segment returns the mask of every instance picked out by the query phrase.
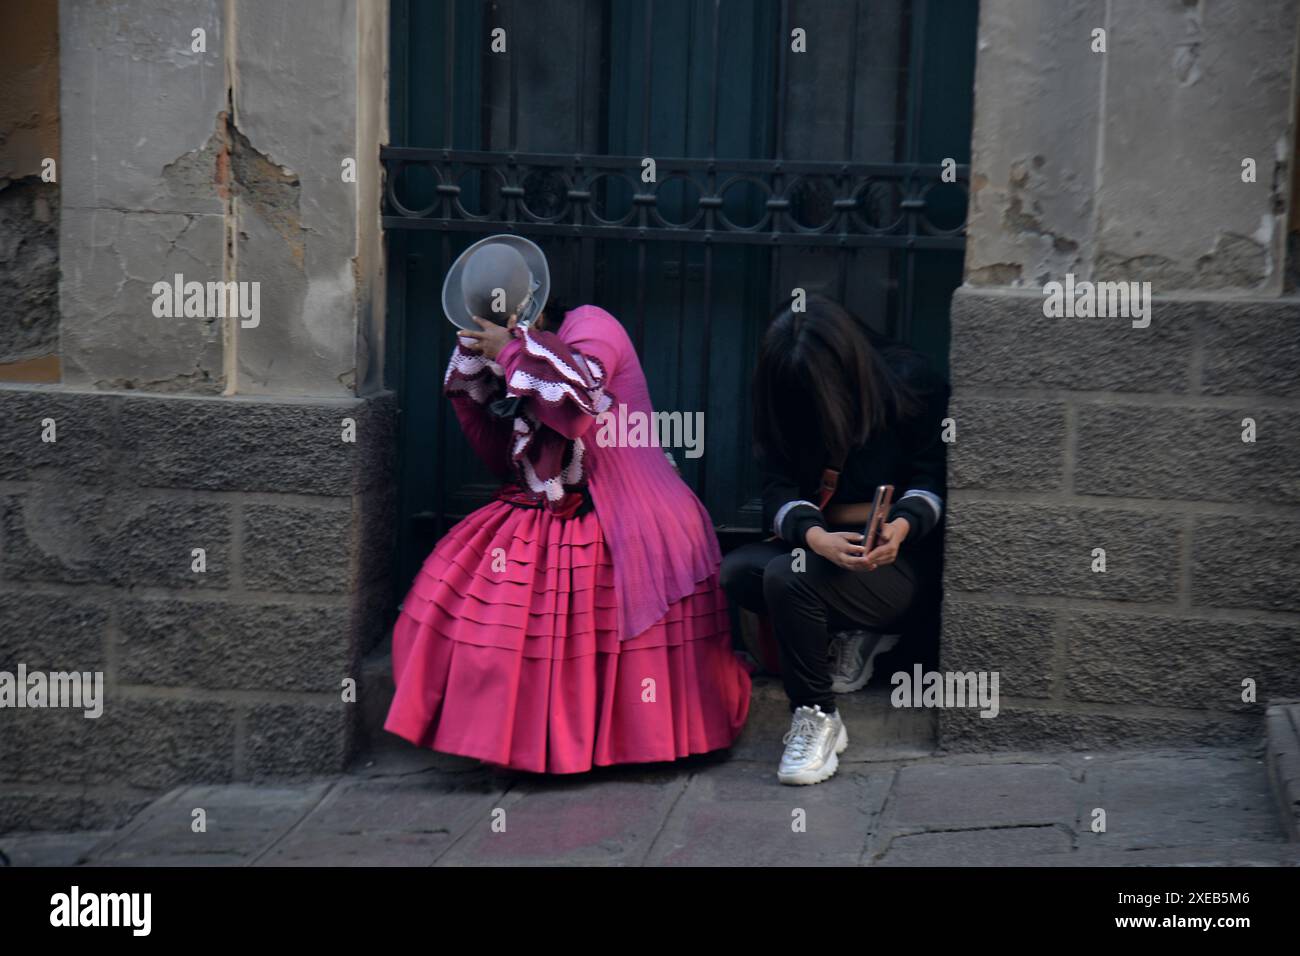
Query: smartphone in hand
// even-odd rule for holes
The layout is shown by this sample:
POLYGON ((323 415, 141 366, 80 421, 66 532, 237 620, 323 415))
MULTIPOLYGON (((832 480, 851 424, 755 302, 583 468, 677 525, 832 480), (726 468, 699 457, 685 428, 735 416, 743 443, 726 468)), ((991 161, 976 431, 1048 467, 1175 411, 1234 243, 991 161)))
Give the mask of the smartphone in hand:
POLYGON ((890 485, 881 485, 876 489, 871 508, 863 533, 864 554, 869 553, 878 546, 879 531, 892 505, 894 486, 890 485))

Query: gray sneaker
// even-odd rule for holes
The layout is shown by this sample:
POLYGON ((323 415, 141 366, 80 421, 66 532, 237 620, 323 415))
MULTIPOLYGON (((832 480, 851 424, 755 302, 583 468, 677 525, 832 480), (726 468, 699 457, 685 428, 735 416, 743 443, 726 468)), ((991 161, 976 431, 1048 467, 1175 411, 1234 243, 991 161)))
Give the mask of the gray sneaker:
POLYGON ((838 755, 847 748, 848 740, 846 730, 838 713, 826 714, 818 707, 801 706, 793 713, 790 731, 784 736, 785 749, 778 770, 779 783, 790 785, 816 784, 830 778, 838 769, 838 755))
POLYGON ((868 683, 872 675, 874 657, 890 650, 897 645, 899 638, 898 634, 886 634, 857 630, 833 635, 828 656, 830 661, 833 692, 842 694, 857 691, 868 683))

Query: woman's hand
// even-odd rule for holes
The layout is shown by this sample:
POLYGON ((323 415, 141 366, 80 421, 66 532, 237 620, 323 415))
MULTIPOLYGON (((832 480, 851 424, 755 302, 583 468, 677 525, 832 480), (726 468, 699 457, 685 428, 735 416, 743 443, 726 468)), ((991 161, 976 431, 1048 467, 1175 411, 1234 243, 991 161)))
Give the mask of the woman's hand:
POLYGON ((813 551, 837 566, 849 570, 862 570, 866 568, 866 560, 863 554, 862 535, 855 532, 831 532, 819 527, 813 527, 807 532, 805 541, 813 551))
POLYGON ((865 565, 867 570, 874 570, 878 567, 889 565, 895 562, 900 547, 910 531, 910 522, 905 518, 901 517, 891 522, 883 523, 880 530, 880 540, 884 542, 865 556, 865 565))
POLYGON ((511 332, 517 323, 517 315, 512 314, 505 327, 476 316, 471 317, 480 326, 481 332, 461 331, 458 335, 461 346, 468 351, 480 354, 490 360, 495 360, 501 351, 511 340, 511 332))

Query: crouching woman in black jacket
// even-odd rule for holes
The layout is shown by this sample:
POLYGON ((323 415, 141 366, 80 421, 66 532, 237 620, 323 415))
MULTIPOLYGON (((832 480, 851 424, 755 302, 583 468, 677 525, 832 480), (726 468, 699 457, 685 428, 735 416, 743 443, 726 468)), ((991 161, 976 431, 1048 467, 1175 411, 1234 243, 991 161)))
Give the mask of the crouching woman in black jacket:
POLYGON ((780 651, 782 675, 793 716, 777 778, 787 784, 817 784, 833 775, 848 738, 835 704, 835 693, 859 689, 869 680, 871 659, 885 647, 880 639, 918 602, 937 599, 941 544, 936 529, 944 516, 946 445, 941 438, 949 388, 922 356, 874 333, 841 306, 825 297, 809 296, 805 311, 794 312, 789 302, 779 309, 762 342, 754 384, 755 440, 764 477, 764 518, 777 537, 736 549, 722 562, 722 581, 733 604, 769 615, 780 651), (877 485, 894 485, 896 497, 875 549, 866 554, 861 535, 877 485), (819 507, 820 488, 836 485, 825 507, 819 507), (825 482, 827 469, 839 472, 837 482, 825 482))

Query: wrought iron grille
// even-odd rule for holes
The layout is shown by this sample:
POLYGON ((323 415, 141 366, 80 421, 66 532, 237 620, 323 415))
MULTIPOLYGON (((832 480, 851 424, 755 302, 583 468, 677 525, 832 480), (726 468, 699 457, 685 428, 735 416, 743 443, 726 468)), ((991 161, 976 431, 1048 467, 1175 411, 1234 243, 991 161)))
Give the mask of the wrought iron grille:
MULTIPOLYGON (((961 191, 960 206, 964 209, 970 166, 953 164, 948 183, 940 164, 862 164, 768 160, 743 161, 676 157, 655 159, 656 181, 643 182, 643 157, 524 154, 388 146, 381 151, 387 172, 385 227, 478 232, 522 231, 530 234, 611 239, 960 250, 964 248, 964 217, 952 223, 952 195, 935 217, 928 201, 931 192, 955 186, 961 191), (754 184, 762 193, 762 217, 753 224, 734 222, 727 214, 727 196, 743 184, 754 184), (431 201, 421 203, 402 197, 403 176, 410 167, 421 167, 435 184, 431 201), (668 212, 659 196, 666 187, 695 193, 684 212, 668 212), (478 191, 474 205, 484 213, 465 208, 465 193, 478 191)), ((671 205, 684 205, 677 196, 671 205)))

